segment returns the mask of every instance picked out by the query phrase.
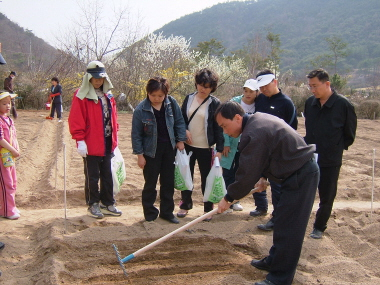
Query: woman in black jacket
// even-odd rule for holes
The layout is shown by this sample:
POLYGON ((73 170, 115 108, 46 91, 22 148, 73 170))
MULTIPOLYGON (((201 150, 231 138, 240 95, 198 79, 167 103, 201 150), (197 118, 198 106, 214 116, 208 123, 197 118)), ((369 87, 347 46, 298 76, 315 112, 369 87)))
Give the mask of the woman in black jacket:
MULTIPOLYGON (((204 194, 207 177, 211 169, 213 158, 217 155, 221 160, 221 155, 223 150, 224 144, 223 132, 217 123, 214 117, 215 112, 220 103, 219 99, 210 94, 217 89, 218 75, 214 72, 206 68, 197 72, 195 76, 195 86, 197 91, 186 96, 182 106, 182 112, 186 125, 186 133, 187 139, 185 147, 187 153, 192 152, 190 159, 190 169, 193 178, 195 162, 197 160, 200 171, 201 177, 201 185, 202 193, 204 194), (216 144, 216 153, 214 156, 213 149, 216 144)), ((181 218, 185 217, 190 209, 193 207, 192 196, 192 189, 181 191, 180 211, 176 215, 181 218)), ((209 202, 204 202, 204 212, 210 212, 213 208, 213 203, 209 202)), ((205 220, 211 220, 211 217, 205 220)))

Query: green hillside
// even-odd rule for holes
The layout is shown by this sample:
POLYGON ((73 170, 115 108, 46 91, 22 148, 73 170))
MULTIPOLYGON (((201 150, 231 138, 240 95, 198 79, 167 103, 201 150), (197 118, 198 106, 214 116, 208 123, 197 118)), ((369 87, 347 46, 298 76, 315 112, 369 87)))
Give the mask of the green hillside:
POLYGON ((7 18, 4 14, 0 13, 0 41, 2 45, 2 49, 1 53, 7 62, 7 65, 1 67, 1 71, 7 72, 10 70, 22 70, 24 71, 33 69, 34 71, 38 71, 43 65, 47 66, 53 62, 56 54, 57 56, 57 50, 41 39, 35 36, 32 31, 21 27, 7 18))
POLYGON ((185 16, 164 26, 155 32, 161 32, 165 35, 181 35, 187 38, 191 38, 193 48, 200 42, 215 38, 222 42, 228 51, 240 49, 248 40, 258 34, 266 35, 269 31, 275 34, 280 34, 281 47, 284 51, 281 58, 281 70, 291 69, 303 71, 316 56, 327 52, 326 37, 339 36, 343 41, 348 43, 349 55, 340 68, 368 68, 380 63, 380 0, 322 0, 318 1, 302 0, 260 0, 258 1, 232 2, 219 4, 205 10, 185 16))

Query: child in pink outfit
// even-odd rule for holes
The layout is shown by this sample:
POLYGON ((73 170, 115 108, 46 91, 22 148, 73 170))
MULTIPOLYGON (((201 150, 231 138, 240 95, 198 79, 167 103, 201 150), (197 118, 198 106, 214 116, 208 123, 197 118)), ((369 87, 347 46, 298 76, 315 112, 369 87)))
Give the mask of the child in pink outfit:
POLYGON ((16 168, 14 164, 15 158, 19 156, 19 150, 14 123, 7 115, 11 109, 11 98, 12 98, 18 95, 14 94, 4 91, 0 91, 0 150, 5 149, 11 152, 11 156, 8 160, 0 159, 0 216, 13 220, 19 218, 20 216, 19 212, 15 204, 15 196, 17 180, 16 175, 16 168))

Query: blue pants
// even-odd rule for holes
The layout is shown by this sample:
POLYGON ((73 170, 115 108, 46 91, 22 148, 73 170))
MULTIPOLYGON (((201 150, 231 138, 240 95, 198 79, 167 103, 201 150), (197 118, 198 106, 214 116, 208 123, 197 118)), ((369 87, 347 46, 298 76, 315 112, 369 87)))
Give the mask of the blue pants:
MULTIPOLYGON (((266 211, 268 210, 268 207, 267 192, 265 191, 261 192, 259 192, 253 193, 253 197, 255 201, 256 208, 257 210, 266 211)), ((270 180, 269 181, 271 188, 272 202, 274 210, 273 209, 272 216, 276 215, 275 214, 275 211, 279 200, 281 195, 281 185, 270 180)))

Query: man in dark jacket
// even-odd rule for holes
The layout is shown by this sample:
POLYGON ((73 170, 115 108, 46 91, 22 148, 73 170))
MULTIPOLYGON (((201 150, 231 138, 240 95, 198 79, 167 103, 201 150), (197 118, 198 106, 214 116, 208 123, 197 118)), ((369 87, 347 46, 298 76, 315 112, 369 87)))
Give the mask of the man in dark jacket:
POLYGON ((331 88, 328 73, 322 69, 317 69, 312 71, 307 75, 309 87, 314 96, 307 99, 304 112, 306 132, 305 141, 309 144, 316 144, 316 151, 318 154, 318 164, 320 168, 320 179, 318 187, 320 200, 319 208, 317 212, 313 231, 309 236, 316 239, 322 238, 323 233, 327 227, 327 223, 330 216, 337 191, 337 186, 340 169, 342 163, 343 149, 347 150, 350 145, 354 142, 357 125, 357 119, 353 105, 343 96, 338 94, 331 88))
MULTIPOLYGON (((256 101, 256 112, 261 112, 273 115, 282 119, 295 130, 297 130, 298 122, 296 114, 296 109, 291 99, 286 95, 282 93, 281 89, 278 88, 278 81, 275 77, 274 73, 271 70, 267 69, 258 73, 256 77, 258 86, 261 92, 256 101)), ((270 180, 271 192, 273 208, 272 217, 267 223, 256 226, 261 230, 269 231, 273 230, 273 221, 276 211, 277 204, 280 198, 281 192, 281 188, 279 184, 274 181, 270 180)), ((250 212, 250 215, 255 217, 267 214, 268 204, 266 191, 255 193, 253 195, 257 208, 253 211, 250 212)))
POLYGON ((237 102, 225 102, 216 110, 216 120, 225 133, 233 137, 237 137, 241 134, 240 142, 238 148, 240 153, 239 166, 235 176, 235 182, 228 186, 226 196, 218 203, 218 213, 223 212, 229 208, 232 201, 241 199, 249 193, 253 186, 258 187, 257 191, 263 191, 266 182, 262 175, 280 184, 282 193, 278 201, 273 230, 273 243, 268 256, 260 260, 252 260, 251 265, 259 269, 270 271, 265 280, 254 284, 259 285, 268 285, 275 284, 288 285, 292 283, 301 251, 305 233, 315 197, 319 176, 319 170, 314 158, 315 146, 306 144, 302 137, 284 121, 274 116, 258 112, 250 116, 246 115, 244 111, 237 102))

